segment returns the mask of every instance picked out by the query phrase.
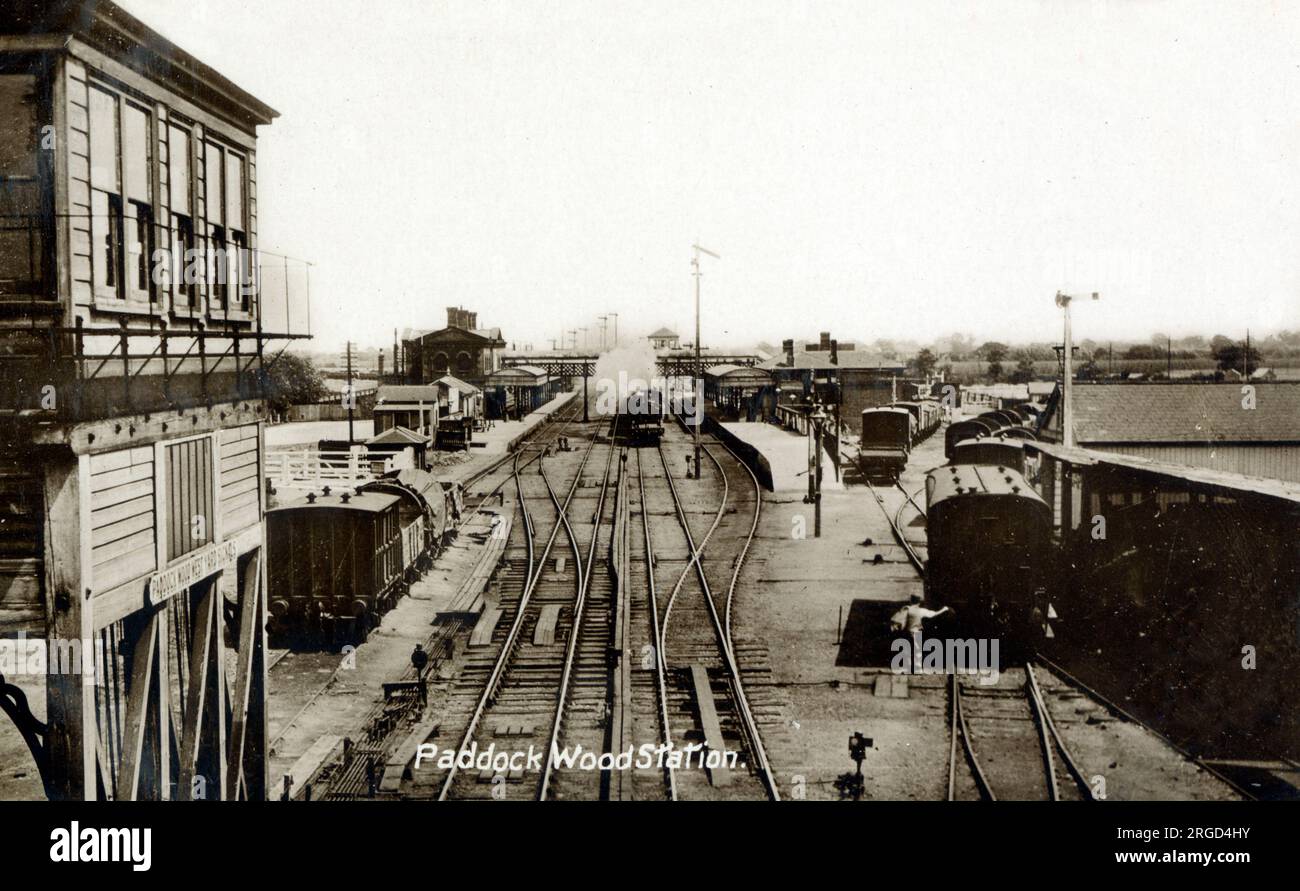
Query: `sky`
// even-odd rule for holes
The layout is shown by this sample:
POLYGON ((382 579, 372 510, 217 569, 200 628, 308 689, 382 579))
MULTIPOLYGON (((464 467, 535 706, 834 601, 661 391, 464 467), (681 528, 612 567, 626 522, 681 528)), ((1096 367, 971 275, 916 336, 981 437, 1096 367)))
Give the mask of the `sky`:
POLYGON ((311 260, 313 350, 391 343, 393 328, 441 328, 449 304, 469 307, 513 344, 546 348, 563 331, 586 326, 589 345, 598 343, 599 315, 616 312, 622 338, 671 326, 691 339, 694 308, 691 244, 699 242, 722 257, 703 259, 703 344, 736 346, 830 331, 842 340, 929 340, 956 331, 1011 342, 1060 339, 1056 292, 1102 294, 1074 311, 1075 338, 1146 340, 1151 333, 1245 336, 1300 326, 1300 6, 1294 2, 765 2, 761 0, 456 2, 376 0, 118 0, 121 6, 282 113, 259 137, 259 236, 262 249, 311 260))

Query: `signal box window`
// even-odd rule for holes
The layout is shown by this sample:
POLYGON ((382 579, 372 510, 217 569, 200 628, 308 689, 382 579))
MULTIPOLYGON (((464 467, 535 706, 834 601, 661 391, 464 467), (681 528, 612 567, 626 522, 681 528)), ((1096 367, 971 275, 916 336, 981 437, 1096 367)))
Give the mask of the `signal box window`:
POLYGON ((44 203, 39 149, 38 79, 30 73, 0 74, 0 120, 6 123, 0 127, 0 300, 18 296, 27 297, 44 295, 46 252, 44 203))

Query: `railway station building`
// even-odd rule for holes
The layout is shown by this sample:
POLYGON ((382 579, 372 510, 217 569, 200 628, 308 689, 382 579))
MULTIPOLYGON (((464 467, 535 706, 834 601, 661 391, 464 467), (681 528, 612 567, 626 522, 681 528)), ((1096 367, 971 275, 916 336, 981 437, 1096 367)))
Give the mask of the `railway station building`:
POLYGON ((906 363, 831 338, 830 332, 822 332, 817 341, 797 344, 792 338, 782 342, 782 353, 758 365, 771 373, 784 401, 791 402, 805 401, 814 394, 825 404, 837 405, 842 418, 857 418, 863 409, 889 404, 899 398, 897 387, 906 371, 906 363))
POLYGON ((447 325, 443 328, 429 331, 409 330, 404 334, 402 347, 403 363, 402 376, 408 384, 426 384, 449 375, 481 388, 488 376, 501 367, 501 357, 506 345, 499 328, 482 328, 478 326, 477 312, 450 306, 447 310, 447 325))
POLYGON ((49 799, 265 799, 267 787, 263 422, 268 343, 300 335, 263 330, 262 315, 308 319, 305 268, 258 251, 258 129, 278 113, 108 0, 92 3, 8 2, 0 36, 0 302, 0 635, 26 634, 54 653, 81 653, 81 660, 49 667, 39 690, 0 677, 1 732, 22 731, 49 799), (46 704, 44 722, 23 707, 20 693, 46 704))

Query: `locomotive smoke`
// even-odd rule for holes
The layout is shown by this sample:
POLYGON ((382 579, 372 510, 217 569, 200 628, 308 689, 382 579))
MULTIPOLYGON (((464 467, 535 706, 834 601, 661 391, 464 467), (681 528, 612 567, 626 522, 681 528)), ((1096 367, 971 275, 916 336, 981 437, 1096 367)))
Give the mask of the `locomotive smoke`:
POLYGON ((595 369, 597 399, 595 403, 597 414, 608 415, 626 410, 629 395, 643 390, 648 387, 662 386, 663 381, 657 381, 656 358, 653 350, 648 343, 641 343, 634 346, 619 346, 605 353, 598 358, 595 369))

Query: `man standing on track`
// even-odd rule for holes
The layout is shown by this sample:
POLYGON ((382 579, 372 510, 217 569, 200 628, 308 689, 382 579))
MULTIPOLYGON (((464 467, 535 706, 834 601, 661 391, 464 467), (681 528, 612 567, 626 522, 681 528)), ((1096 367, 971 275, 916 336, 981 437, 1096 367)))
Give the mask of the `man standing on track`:
POLYGON ((946 606, 936 611, 921 606, 922 597, 918 594, 912 594, 908 605, 898 610, 891 618, 891 631, 906 631, 911 638, 912 644, 912 659, 913 673, 920 673, 922 669, 922 633, 924 620, 952 611, 946 606))

